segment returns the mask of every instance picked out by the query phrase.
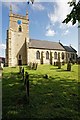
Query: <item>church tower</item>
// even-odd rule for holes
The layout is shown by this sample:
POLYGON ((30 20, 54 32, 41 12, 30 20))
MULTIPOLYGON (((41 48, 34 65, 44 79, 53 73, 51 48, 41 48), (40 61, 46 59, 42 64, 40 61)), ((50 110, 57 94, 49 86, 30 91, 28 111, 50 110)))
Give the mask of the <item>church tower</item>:
POLYGON ((6 47, 6 65, 9 66, 15 66, 25 64, 29 63, 28 62, 28 57, 27 59, 28 54, 28 50, 29 36, 29 24, 28 13, 27 11, 25 16, 24 16, 16 14, 13 14, 12 11, 12 6, 10 6, 9 22, 9 29, 7 31, 6 47))

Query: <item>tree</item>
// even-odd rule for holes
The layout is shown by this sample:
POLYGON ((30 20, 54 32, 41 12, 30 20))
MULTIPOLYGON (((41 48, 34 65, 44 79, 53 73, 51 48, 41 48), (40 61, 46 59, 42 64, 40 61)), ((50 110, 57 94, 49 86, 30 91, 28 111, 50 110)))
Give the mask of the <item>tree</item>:
POLYGON ((73 5, 73 8, 71 12, 69 12, 71 13, 67 15, 67 18, 61 23, 66 23, 66 24, 70 21, 72 21, 72 25, 74 25, 78 19, 78 22, 80 22, 80 0, 79 0, 77 4, 74 2, 68 2, 68 5, 69 3, 71 8, 73 5))
POLYGON ((34 1, 35 0, 30 0, 27 2, 29 5, 30 1, 33 5, 34 1))

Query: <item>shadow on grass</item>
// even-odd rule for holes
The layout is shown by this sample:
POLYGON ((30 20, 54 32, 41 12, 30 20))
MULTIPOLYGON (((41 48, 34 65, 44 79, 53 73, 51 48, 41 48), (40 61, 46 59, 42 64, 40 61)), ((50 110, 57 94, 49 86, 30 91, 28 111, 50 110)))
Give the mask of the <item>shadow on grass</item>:
POLYGON ((50 70, 58 70, 58 66, 54 66, 53 68, 50 68, 50 70))
POLYGON ((54 67, 56 68, 50 68, 50 70, 56 70, 56 72, 75 72, 71 70, 71 71, 66 70, 68 69, 61 69, 63 68, 59 69, 57 68, 59 67, 54 67))
POLYGON ((75 72, 72 70, 70 71, 62 69, 57 69, 56 72, 75 72))
POLYGON ((43 78, 43 75, 39 74, 35 75, 36 74, 30 74, 30 79, 29 77, 30 85, 30 91, 29 104, 27 101, 25 87, 23 81, 21 81, 21 75, 17 73, 12 73, 9 75, 10 74, 5 74, 3 77, 3 102, 2 100, 3 106, 3 119, 22 119, 28 118, 32 119, 35 118, 51 118, 55 119, 59 118, 63 119, 78 120, 80 119, 79 114, 80 116, 78 109, 79 102, 78 87, 80 86, 76 81, 75 79, 70 79, 68 78, 62 79, 59 77, 58 76, 52 77, 51 76, 47 79, 43 78))

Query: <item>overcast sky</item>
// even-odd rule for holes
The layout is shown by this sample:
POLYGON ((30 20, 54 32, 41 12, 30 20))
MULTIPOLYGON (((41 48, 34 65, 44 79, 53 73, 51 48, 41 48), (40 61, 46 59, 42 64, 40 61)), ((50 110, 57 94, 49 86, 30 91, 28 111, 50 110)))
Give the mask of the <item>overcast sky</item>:
MULTIPOLYGON (((77 26, 79 25, 75 24, 73 27, 70 21, 67 25, 62 23, 62 22, 66 17, 67 14, 70 13, 71 9, 68 4, 67 5, 68 0, 65 0, 64 2, 61 0, 52 0, 55 2, 48 2, 45 0, 46 2, 34 2, 33 6, 32 4, 29 4, 28 6, 27 2, 20 2, 18 1, 22 1, 22 0, 16 0, 17 2, 2 2, 0 3, 0 10, 2 14, 1 16, 0 23, 0 34, 2 29, 2 36, 0 36, 0 56, 5 56, 5 52, 6 34, 6 30, 8 29, 9 21, 9 8, 11 4, 12 6, 13 13, 21 14, 22 15, 26 15, 26 10, 28 10, 30 23, 29 24, 29 34, 30 38, 42 40, 46 40, 55 42, 59 42, 59 39, 63 45, 69 45, 71 44, 77 51, 78 49, 78 30, 77 26), (1 9, 1 4, 2 3, 2 12, 1 9)), ((39 1, 41 0, 37 0, 39 1)), ((0 0, 1 1, 3 0, 0 0)))

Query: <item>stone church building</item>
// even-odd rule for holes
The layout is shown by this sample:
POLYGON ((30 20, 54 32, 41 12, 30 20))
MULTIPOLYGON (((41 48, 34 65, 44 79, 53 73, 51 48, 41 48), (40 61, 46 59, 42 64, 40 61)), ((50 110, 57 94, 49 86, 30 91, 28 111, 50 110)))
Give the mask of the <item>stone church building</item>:
POLYGON ((6 48, 6 65, 9 66, 13 66, 29 64, 30 62, 34 63, 43 64, 50 64, 50 60, 51 61, 53 65, 54 63, 58 61, 58 56, 60 53, 60 61, 62 62, 66 62, 70 60, 70 59, 74 61, 75 63, 76 59, 76 53, 77 51, 71 46, 65 46, 61 44, 63 43, 57 42, 52 42, 43 40, 42 42, 42 40, 30 39, 29 36, 29 22, 28 13, 27 11, 25 16, 24 16, 12 13, 12 9, 10 6, 9 23, 9 29, 7 31, 6 48))

